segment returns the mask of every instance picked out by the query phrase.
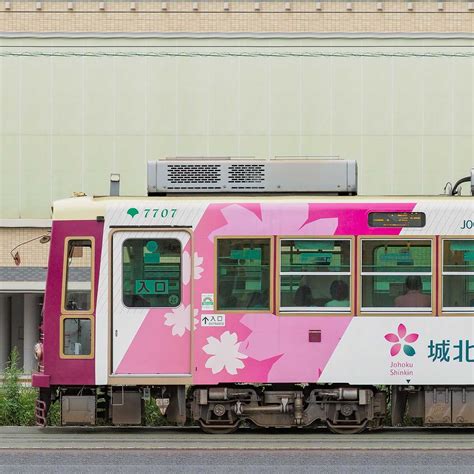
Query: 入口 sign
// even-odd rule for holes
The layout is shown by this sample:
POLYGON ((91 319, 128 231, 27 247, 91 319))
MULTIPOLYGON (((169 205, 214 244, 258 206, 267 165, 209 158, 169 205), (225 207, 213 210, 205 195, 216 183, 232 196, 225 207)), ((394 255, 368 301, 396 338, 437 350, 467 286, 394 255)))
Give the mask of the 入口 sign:
POLYGON ((225 314, 202 314, 201 317, 201 326, 204 327, 224 327, 225 325, 225 314))

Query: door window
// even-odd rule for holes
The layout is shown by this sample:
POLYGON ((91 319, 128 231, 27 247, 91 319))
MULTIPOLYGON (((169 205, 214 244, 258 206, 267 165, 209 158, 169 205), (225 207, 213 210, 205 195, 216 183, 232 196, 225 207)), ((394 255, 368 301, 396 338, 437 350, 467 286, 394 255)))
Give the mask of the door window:
POLYGON ((181 243, 178 239, 139 238, 126 239, 122 247, 123 304, 131 308, 150 307, 177 307, 181 302, 181 243))

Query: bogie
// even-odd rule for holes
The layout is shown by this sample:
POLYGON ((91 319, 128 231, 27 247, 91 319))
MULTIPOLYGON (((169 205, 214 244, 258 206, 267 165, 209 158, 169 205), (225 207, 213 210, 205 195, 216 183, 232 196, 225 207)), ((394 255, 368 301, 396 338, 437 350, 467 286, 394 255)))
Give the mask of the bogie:
POLYGON ((257 388, 241 386, 237 387, 203 387, 194 389, 191 401, 192 418, 207 428, 231 427, 236 425, 237 420, 248 421, 257 426, 268 428, 310 427, 317 423, 326 423, 333 432, 362 431, 368 426, 379 427, 385 415, 385 393, 371 388, 360 387, 320 388, 307 387, 304 389, 295 385, 292 390, 280 390, 276 387, 257 388))

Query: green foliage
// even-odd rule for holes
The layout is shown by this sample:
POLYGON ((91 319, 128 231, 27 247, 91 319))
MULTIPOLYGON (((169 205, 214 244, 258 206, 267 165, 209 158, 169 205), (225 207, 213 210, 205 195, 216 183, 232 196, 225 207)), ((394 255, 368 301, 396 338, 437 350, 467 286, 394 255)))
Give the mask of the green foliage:
POLYGON ((60 426, 60 404, 59 399, 58 399, 50 405, 47 418, 47 426, 60 426))
POLYGON ((156 404, 155 399, 151 398, 149 401, 145 401, 145 406, 144 411, 145 417, 145 426, 160 426, 167 425, 167 421, 165 417, 162 416, 160 411, 156 404))
POLYGON ((0 390, 0 423, 6 425, 17 425, 20 423, 21 395, 21 389, 19 381, 19 378, 21 371, 18 366, 19 355, 16 346, 12 351, 8 362, 3 374, 4 379, 3 384, 0 390))
POLYGON ((38 393, 36 389, 24 387, 20 389, 18 418, 17 416, 18 425, 27 426, 33 426, 36 424, 35 413, 35 406, 38 393))
POLYGON ((22 387, 18 378, 22 373, 18 363, 19 359, 18 351, 15 347, 11 352, 9 360, 3 374, 3 385, 0 386, 0 425, 23 425, 30 426, 35 425, 35 404, 38 394, 37 390, 30 387, 22 387))

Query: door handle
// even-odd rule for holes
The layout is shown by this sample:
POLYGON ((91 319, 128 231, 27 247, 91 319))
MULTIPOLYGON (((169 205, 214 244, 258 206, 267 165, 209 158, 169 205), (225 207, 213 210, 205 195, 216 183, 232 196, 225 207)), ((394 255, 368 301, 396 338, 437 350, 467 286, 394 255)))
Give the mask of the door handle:
POLYGON ((115 337, 119 336, 118 335, 118 330, 115 330, 115 337))

